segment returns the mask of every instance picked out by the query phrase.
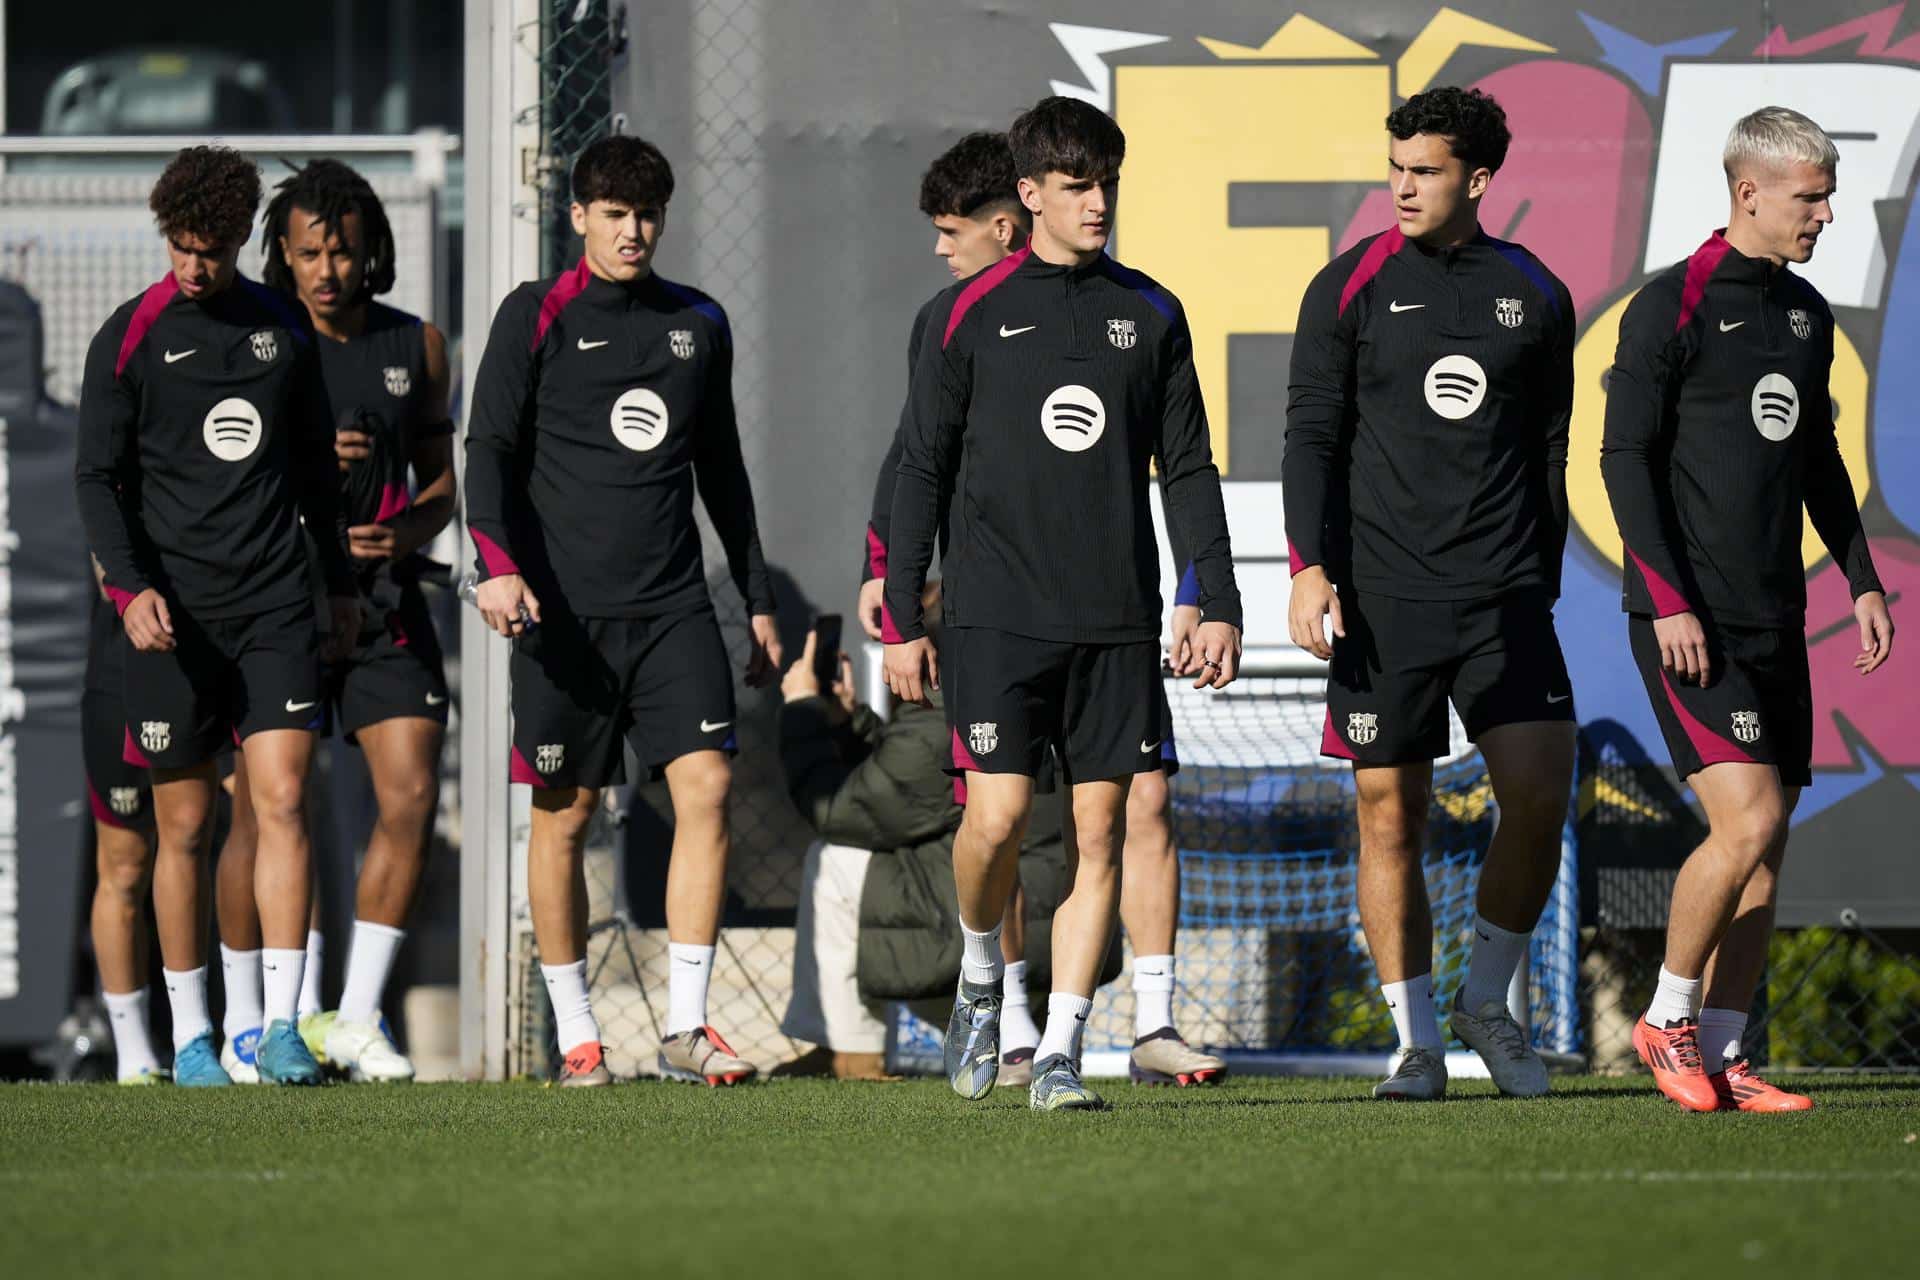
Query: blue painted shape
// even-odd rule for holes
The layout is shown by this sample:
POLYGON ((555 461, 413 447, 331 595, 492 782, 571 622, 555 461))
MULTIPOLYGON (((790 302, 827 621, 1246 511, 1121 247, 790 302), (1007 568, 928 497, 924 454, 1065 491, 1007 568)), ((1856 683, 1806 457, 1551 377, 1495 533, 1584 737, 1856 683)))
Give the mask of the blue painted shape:
POLYGON ((1920 348, 1920 190, 1911 195, 1897 256, 1889 277, 1879 357, 1873 372, 1873 408, 1871 450, 1874 487, 1891 512, 1909 532, 1920 536, 1920 417, 1915 414, 1916 397, 1920 397, 1920 363, 1913 356, 1920 348))
POLYGON ((1677 58, 1704 57, 1716 52, 1737 30, 1729 29, 1662 44, 1652 44, 1580 11, 1578 16, 1602 48, 1600 61, 1625 75, 1646 94, 1657 97, 1661 88, 1662 73, 1665 62, 1677 58))

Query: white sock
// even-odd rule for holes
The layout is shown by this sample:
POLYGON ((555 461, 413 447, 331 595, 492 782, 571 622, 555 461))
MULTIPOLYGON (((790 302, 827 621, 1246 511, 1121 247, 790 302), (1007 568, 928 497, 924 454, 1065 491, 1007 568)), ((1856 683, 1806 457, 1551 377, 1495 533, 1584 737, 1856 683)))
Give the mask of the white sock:
POLYGON ((317 930, 310 929, 307 938, 302 984, 298 996, 297 1015, 304 1016, 321 1012, 324 1007, 321 992, 324 944, 323 935, 317 930))
POLYGON ((1660 1028, 1669 1023, 1693 1019, 1701 985, 1701 979, 1686 979, 1672 973, 1663 965, 1659 971, 1657 988, 1645 1019, 1652 1027, 1660 1028))
POLYGON ((1531 937, 1531 932, 1518 933, 1505 930, 1477 914, 1474 920, 1475 938, 1472 947, 1468 974, 1461 991, 1460 1003, 1469 1013, 1476 1013, 1485 1003, 1496 1002, 1505 1008, 1511 982, 1531 937))
POLYGON ((244 1032, 261 1029, 264 1025, 261 962, 260 949, 234 950, 222 944, 220 948, 224 990, 223 1035, 229 1043, 244 1032))
POLYGON ((1698 1038, 1705 1070, 1711 1074, 1745 1057, 1740 1046, 1748 1016, 1745 1012, 1719 1008, 1705 1007, 1700 1010, 1698 1038))
POLYGON ((963 962, 961 974, 963 980, 976 986, 997 985, 1002 981, 1005 965, 1000 944, 1002 926, 998 922, 987 932, 974 932, 962 919, 960 923, 963 936, 963 962))
POLYGON ((1032 1018, 1027 987, 1027 963, 1023 960, 1005 963, 1002 979, 1003 1000, 1000 1027, 1000 1046, 1003 1057, 1009 1050, 1036 1048, 1040 1038, 1039 1029, 1032 1018))
POLYGON ((666 1034, 673 1036, 705 1026, 708 1021, 708 994, 716 950, 714 945, 670 943, 670 1008, 666 1034))
POLYGON ((1048 1005, 1048 1020, 1036 1054, 1036 1062, 1057 1055, 1064 1055, 1076 1062, 1080 1061, 1083 1036, 1092 1005, 1092 999, 1055 991, 1050 995, 1048 1005))
POLYGON ((1144 1037, 1158 1030, 1172 1026, 1172 1008, 1175 962, 1171 954, 1146 956, 1136 955, 1133 960, 1133 989, 1135 1000, 1135 1020, 1136 1038, 1144 1037))
POLYGON ((299 999, 308 952, 299 948, 263 948, 260 953, 263 988, 263 1016, 267 1025, 280 1020, 297 1025, 299 999))
POLYGON ((1433 1004, 1431 974, 1427 973, 1394 983, 1385 984, 1380 988, 1390 1008, 1400 1046, 1439 1049, 1444 1045, 1439 1029, 1433 1004))
POLYGON ((173 1045, 176 1051, 200 1035, 211 1031, 207 997, 207 972, 204 965, 189 971, 163 970, 163 979, 168 995, 172 1018, 173 1045))
POLYGON ((601 1032, 592 1010, 586 975, 585 959, 572 964, 541 967, 555 1018, 556 1038, 563 1053, 568 1053, 583 1044, 600 1042, 601 1032))
POLYGON ((157 1070, 159 1065, 149 1035, 149 991, 143 988, 134 992, 122 994, 103 992, 115 1046, 117 1062, 117 1079, 124 1080, 130 1079, 148 1070, 157 1070))
POLYGON ((404 930, 376 923, 355 919, 351 936, 344 986, 338 1012, 341 1021, 371 1023, 379 1021, 381 998, 399 948, 406 937, 404 930))

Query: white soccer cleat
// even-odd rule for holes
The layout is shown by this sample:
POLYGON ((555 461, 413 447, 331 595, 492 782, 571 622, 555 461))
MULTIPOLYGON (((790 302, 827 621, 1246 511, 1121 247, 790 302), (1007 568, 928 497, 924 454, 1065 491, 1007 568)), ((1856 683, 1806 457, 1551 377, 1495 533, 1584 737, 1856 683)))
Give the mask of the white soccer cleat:
POLYGON ((1503 1001, 1487 1001, 1471 1013, 1463 1007, 1457 993, 1450 1014, 1451 1031, 1460 1041, 1479 1055, 1501 1093, 1509 1096, 1528 1098, 1543 1096, 1550 1091, 1545 1065, 1530 1045, 1524 1032, 1503 1001))
POLYGON ((1376 1099, 1399 1101, 1438 1101, 1444 1099, 1447 1082, 1447 1072, 1442 1049, 1417 1046, 1407 1046, 1396 1050, 1390 1059, 1388 1076, 1371 1091, 1376 1099))
POLYGON ((234 1084, 256 1085, 260 1083, 256 1055, 262 1032, 262 1028, 251 1028, 228 1039, 222 1048, 220 1062, 234 1084))
POLYGON ((326 1033, 325 1046, 327 1060, 337 1069, 346 1071, 350 1079, 356 1082, 391 1083, 409 1083, 414 1077, 413 1065, 391 1042, 378 1023, 362 1023, 336 1019, 326 1033))

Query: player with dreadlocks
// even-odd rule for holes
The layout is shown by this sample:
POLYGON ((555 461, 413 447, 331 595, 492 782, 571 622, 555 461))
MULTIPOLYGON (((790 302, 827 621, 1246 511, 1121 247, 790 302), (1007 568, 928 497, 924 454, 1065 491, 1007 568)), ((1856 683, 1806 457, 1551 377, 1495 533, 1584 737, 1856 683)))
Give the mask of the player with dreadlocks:
MULTIPOLYGON (((328 693, 335 724, 366 758, 379 810, 359 875, 344 989, 336 1015, 319 1014, 317 994, 303 999, 302 1034, 321 1061, 362 1081, 410 1080, 413 1065, 392 1045, 379 1006, 421 877, 433 818, 449 698, 440 647, 420 584, 436 568, 419 552, 446 526, 456 504, 446 345, 442 332, 422 319, 374 300, 396 281, 395 241, 381 202, 361 174, 336 160, 312 160, 279 184, 264 219, 264 281, 302 304, 311 317, 333 421, 349 548, 368 610, 351 652, 328 670, 328 693)), ((222 892, 220 920, 227 971, 247 971, 254 922, 224 908, 248 895, 222 892)), ((239 835, 222 855, 222 888, 251 876, 243 813, 239 835)), ((245 1034, 229 1019, 229 1047, 245 1034)))

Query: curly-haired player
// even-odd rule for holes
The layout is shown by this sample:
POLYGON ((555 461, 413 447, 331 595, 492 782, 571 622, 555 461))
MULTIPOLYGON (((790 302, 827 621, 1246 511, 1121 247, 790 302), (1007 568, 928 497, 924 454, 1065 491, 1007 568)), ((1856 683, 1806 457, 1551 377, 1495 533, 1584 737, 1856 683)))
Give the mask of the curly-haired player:
POLYGON ((1507 152, 1511 134, 1499 104, 1480 92, 1443 86, 1414 96, 1388 116, 1390 178, 1397 224, 1344 252, 1317 275, 1303 298, 1292 360, 1283 478, 1292 578, 1290 630, 1294 643, 1331 662, 1323 754, 1353 762, 1360 834, 1359 911, 1401 1044, 1376 1097, 1438 1100, 1447 1078, 1432 989, 1432 923, 1420 858, 1435 758, 1448 752, 1450 698, 1486 761, 1500 816, 1481 874, 1470 969, 1452 1004, 1452 1032, 1482 1057, 1502 1092, 1530 1097, 1547 1091, 1545 1068, 1507 1008, 1506 991, 1554 881, 1574 756, 1573 700, 1553 621, 1567 521, 1565 467, 1571 406, 1574 318, 1568 291, 1529 251, 1483 232, 1477 210, 1507 152))
POLYGON ((205 995, 203 871, 216 787, 213 757, 224 741, 239 742, 260 827, 255 892, 263 928, 266 1026, 258 1054, 261 1078, 278 1083, 319 1083, 321 1071, 294 1027, 311 893, 303 792, 322 709, 321 630, 315 619, 302 517, 318 551, 329 600, 327 647, 352 640, 361 614, 332 461, 333 436, 308 323, 272 291, 239 276, 236 264, 260 196, 259 172, 241 154, 220 147, 194 147, 178 152, 154 187, 151 202, 170 260, 170 274, 116 310, 91 343, 83 380, 76 472, 77 504, 124 628, 127 755, 152 770, 157 840, 155 908, 174 1024, 176 1082, 209 1085, 230 1083, 213 1049, 205 995))

